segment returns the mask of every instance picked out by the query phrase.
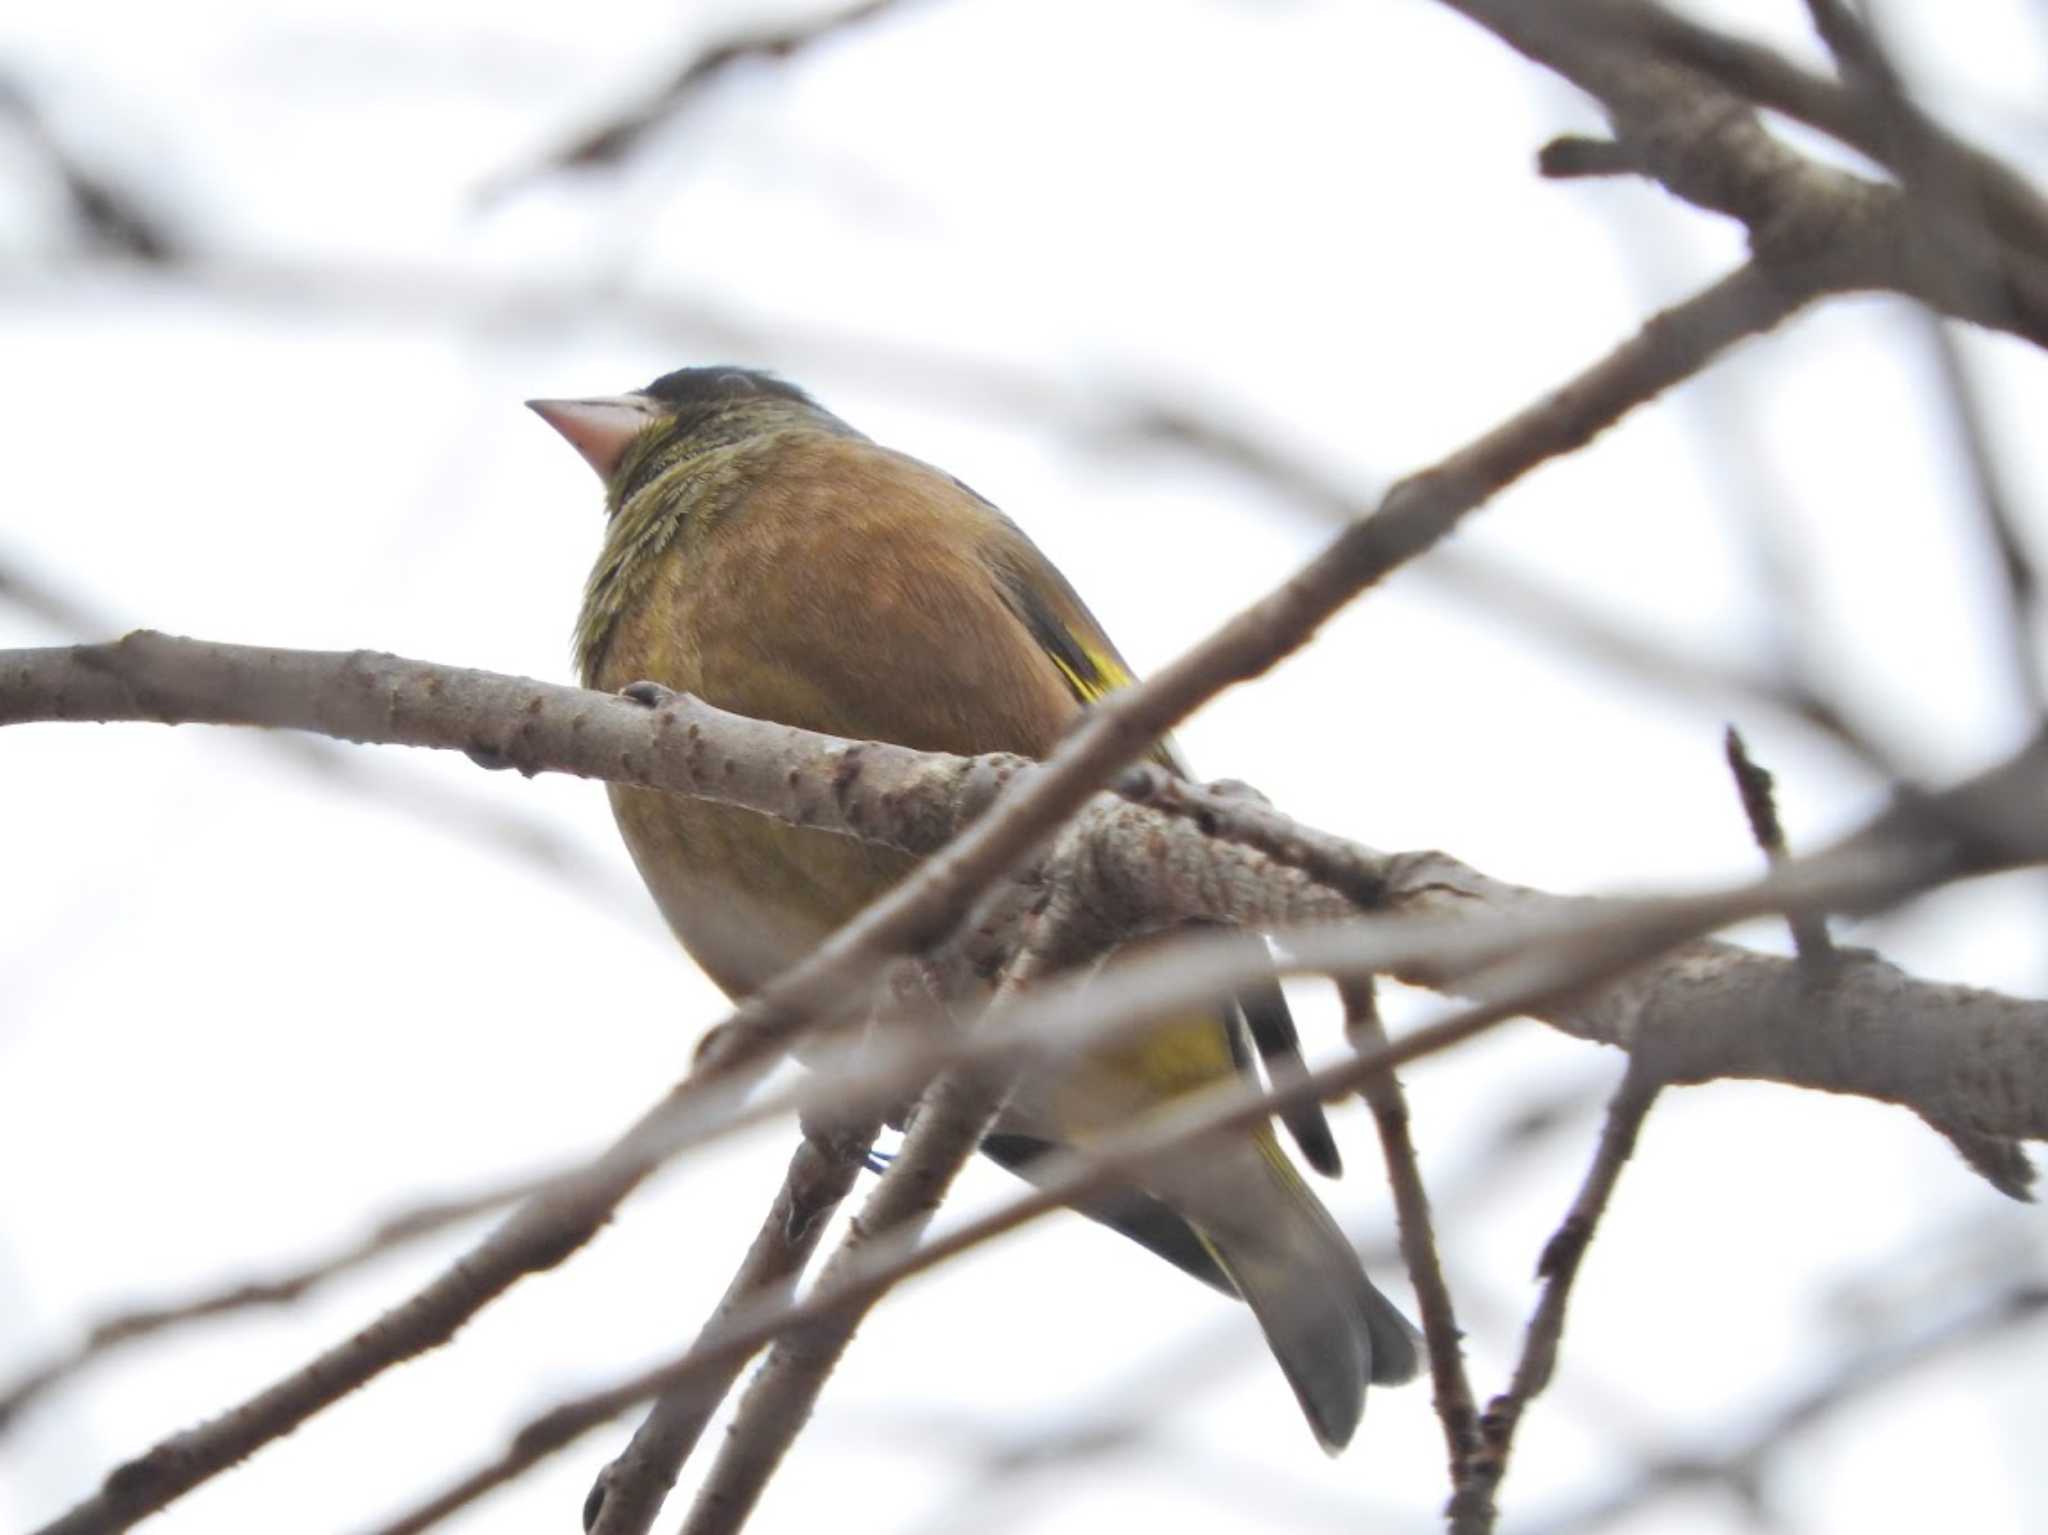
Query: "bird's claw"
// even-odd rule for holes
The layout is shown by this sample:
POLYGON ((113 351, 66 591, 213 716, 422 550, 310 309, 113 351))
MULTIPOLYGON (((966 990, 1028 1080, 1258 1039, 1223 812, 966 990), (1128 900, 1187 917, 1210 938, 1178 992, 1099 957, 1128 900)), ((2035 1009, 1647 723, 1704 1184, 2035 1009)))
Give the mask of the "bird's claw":
POLYGON ((670 702, 678 696, 675 691, 657 682, 643 679, 631 683, 620 689, 619 696, 627 700, 649 708, 658 708, 670 702))

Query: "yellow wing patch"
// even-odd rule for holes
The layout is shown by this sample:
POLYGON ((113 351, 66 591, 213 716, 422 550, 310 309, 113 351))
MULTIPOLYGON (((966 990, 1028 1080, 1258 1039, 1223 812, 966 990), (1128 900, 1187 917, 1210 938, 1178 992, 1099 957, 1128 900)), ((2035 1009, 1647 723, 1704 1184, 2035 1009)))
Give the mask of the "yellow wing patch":
POLYGON ((1091 645, 1084 639, 1069 632, 1067 638, 1087 665, 1085 671, 1058 650, 1047 649, 1048 654, 1078 699, 1091 702, 1117 689, 1131 685, 1134 679, 1118 658, 1091 645))

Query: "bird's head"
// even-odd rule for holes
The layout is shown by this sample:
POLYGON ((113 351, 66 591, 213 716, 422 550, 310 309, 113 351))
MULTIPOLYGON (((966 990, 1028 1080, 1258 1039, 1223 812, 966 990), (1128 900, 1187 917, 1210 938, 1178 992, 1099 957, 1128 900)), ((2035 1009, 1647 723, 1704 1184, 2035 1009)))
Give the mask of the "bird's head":
POLYGON ((806 425, 842 431, 846 428, 798 388, 769 373, 729 366, 678 369, 635 391, 621 395, 575 399, 535 399, 525 403, 563 436, 606 483, 615 508, 624 498, 628 485, 679 461, 771 431, 806 425))

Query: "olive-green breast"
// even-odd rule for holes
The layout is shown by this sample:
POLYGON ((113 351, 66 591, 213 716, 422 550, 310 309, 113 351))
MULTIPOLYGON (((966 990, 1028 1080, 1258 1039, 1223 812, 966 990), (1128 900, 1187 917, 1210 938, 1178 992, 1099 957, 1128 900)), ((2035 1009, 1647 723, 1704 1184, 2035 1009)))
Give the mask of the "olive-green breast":
MULTIPOLYGON (((668 537, 651 537, 645 512, 633 534, 652 559, 620 570, 633 589, 585 652, 589 685, 611 691, 646 678, 725 708, 822 732, 965 754, 997 750, 1044 756, 1080 708, 1066 680, 1005 599, 985 552, 992 540, 1017 534, 991 508, 935 469, 857 438, 797 430, 721 450, 677 473, 668 537)), ((792 828, 751 813, 646 791, 613 789, 615 811, 636 863, 684 945, 729 993, 751 991, 906 872, 909 859, 844 837, 792 828)))

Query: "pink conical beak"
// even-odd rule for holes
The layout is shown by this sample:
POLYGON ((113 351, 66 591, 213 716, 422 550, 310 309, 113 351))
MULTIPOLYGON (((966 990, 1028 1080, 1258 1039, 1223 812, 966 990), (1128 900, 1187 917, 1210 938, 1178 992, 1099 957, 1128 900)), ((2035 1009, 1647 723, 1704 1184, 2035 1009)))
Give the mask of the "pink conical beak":
POLYGON ((609 479, 628 443, 663 414, 659 404, 643 395, 631 394, 614 397, 562 400, 538 399, 524 402, 572 445, 601 478, 609 479))

